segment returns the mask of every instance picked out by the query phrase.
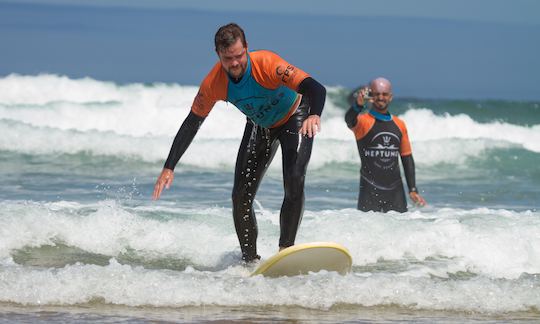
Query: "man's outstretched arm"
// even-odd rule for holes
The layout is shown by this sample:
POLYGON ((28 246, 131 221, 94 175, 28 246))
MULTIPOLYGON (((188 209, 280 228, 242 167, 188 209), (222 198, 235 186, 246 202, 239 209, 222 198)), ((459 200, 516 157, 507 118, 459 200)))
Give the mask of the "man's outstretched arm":
POLYGON ((189 115, 187 116, 176 135, 163 169, 155 184, 152 200, 158 200, 164 188, 169 189, 174 178, 174 174, 173 172, 176 165, 191 143, 199 129, 205 118, 197 115, 190 111, 189 115))

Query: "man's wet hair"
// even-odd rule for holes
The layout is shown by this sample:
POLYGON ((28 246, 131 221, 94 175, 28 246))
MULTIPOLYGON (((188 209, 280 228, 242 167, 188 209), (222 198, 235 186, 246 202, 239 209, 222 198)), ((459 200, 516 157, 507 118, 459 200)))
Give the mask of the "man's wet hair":
POLYGON ((217 53, 218 53, 226 49, 236 42, 239 39, 241 39, 243 46, 247 48, 247 45, 244 32, 240 26, 235 23, 230 23, 219 28, 215 35, 215 49, 217 53))

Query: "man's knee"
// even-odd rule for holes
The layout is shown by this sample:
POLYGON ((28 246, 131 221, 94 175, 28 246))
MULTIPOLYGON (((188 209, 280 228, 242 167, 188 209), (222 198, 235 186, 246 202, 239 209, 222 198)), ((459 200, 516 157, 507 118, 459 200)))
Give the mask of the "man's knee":
POLYGON ((233 193, 232 197, 233 211, 235 218, 237 214, 244 214, 249 213, 253 205, 253 200, 249 194, 237 194, 233 193))
POLYGON ((285 193, 286 199, 296 200, 302 198, 304 194, 304 187, 305 175, 299 172, 294 172, 284 177, 286 177, 284 181, 285 185, 285 193))

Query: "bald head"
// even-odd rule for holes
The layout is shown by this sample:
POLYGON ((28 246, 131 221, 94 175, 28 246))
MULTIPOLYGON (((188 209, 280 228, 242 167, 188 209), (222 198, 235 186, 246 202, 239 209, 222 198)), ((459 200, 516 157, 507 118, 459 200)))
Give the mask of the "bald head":
POLYGON ((384 78, 380 77, 371 81, 370 85, 372 100, 371 98, 372 106, 377 110, 382 113, 387 113, 388 107, 393 98, 392 91, 392 87, 390 81, 384 78))
POLYGON ((370 87, 373 92, 392 93, 392 87, 390 81, 384 78, 380 77, 377 78, 371 81, 370 86, 370 87))

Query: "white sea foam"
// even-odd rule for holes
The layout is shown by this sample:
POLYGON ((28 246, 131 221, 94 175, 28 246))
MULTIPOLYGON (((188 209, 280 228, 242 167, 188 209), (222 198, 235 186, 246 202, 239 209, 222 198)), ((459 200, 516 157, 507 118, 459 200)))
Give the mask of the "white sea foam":
POLYGON ((523 147, 528 150, 536 152, 540 152, 540 125, 536 125, 531 127, 522 126, 499 122, 481 123, 474 121, 472 118, 465 114, 437 116, 429 109, 411 109, 400 117, 406 121, 411 140, 426 141, 449 139, 480 140, 485 140, 509 143, 523 147))
POLYGON ((482 277, 464 281, 448 281, 425 278, 398 277, 390 274, 364 275, 350 274, 346 276, 323 272, 303 277, 285 277, 274 279, 267 279, 261 276, 247 278, 248 272, 242 269, 230 268, 222 272, 211 273, 190 269, 180 272, 150 270, 121 264, 112 259, 106 267, 77 264, 58 269, 21 268, 15 265, 3 268, 0 295, 0 301, 32 305, 70 305, 102 300, 106 303, 133 306, 173 307, 192 306, 299 306, 312 309, 327 309, 338 304, 345 304, 361 306, 400 306, 414 309, 503 313, 511 311, 531 311, 540 307, 540 297, 535 291, 538 287, 538 280, 527 278, 514 281, 494 280, 482 277))
MULTIPOLYGON (((0 149, 30 154, 73 154, 83 152, 91 154, 140 159, 151 162, 161 162, 165 159, 176 132, 186 116, 198 87, 162 84, 146 85, 140 84, 120 85, 88 79, 71 79, 56 75, 25 76, 11 75, 0 79, 0 130, 3 135, 0 139, 0 149)), ((417 165, 433 165, 439 163, 464 164, 467 160, 485 156, 486 150, 519 147, 535 152, 540 152, 540 125, 530 126, 521 126, 498 122, 480 123, 463 114, 438 116, 428 109, 411 109, 401 116, 407 123, 417 165)), ((219 102, 206 120, 181 162, 187 164, 209 167, 233 166, 245 123, 245 117, 231 104, 219 102)), ((352 133, 346 127, 343 120, 344 110, 327 99, 322 122, 322 132, 317 136, 309 168, 318 168, 330 163, 358 162, 358 154, 352 133)), ((275 159, 280 159, 279 151, 275 159)))
MULTIPOLYGON (((217 207, 198 209, 168 201, 155 204, 144 201, 123 205, 122 201, 106 200, 94 202, 64 201, 52 202, 4 200, 0 202, 0 302, 36 305, 70 305, 91 302, 136 306, 176 307, 194 305, 252 306, 279 305, 324 309, 340 304, 359 306, 399 306, 415 309, 485 312, 538 311, 540 304, 540 213, 536 211, 516 211, 501 209, 470 209, 425 207, 405 213, 363 213, 352 209, 305 211, 296 242, 334 241, 344 244, 353 255, 353 273, 345 276, 325 272, 302 277, 270 279, 248 276, 251 270, 237 264, 240 254, 230 208, 217 207), (93 264, 90 255, 98 255, 109 260, 107 265, 93 264), (48 246, 57 246, 65 255, 50 258, 48 246), (24 263, 28 253, 33 257, 37 267, 24 263), (177 266, 156 266, 156 260, 177 266), (62 257, 79 263, 62 264, 62 257), (38 263, 57 262, 56 267, 38 263), (72 256, 66 246, 77 251, 72 256)), ((0 79, 0 150, 28 154, 54 155, 82 153, 155 162, 162 162, 197 90, 194 86, 166 85, 120 85, 88 79, 75 80, 52 75, 26 77, 13 75, 0 79)), ((421 166, 442 163, 465 165, 470 160, 483 158, 487 150, 521 148, 538 153, 539 125, 528 127, 496 122, 480 123, 464 115, 437 115, 428 109, 410 109, 401 116, 408 123, 417 165, 421 166)), ((182 159, 182 163, 213 168, 225 167, 232 169, 246 118, 230 105, 219 103, 204 124, 194 142, 182 159)), ((317 168, 330 163, 358 162, 358 155, 351 132, 343 124, 343 110, 328 99, 323 117, 323 128, 315 143, 310 167, 317 168)), ((279 236, 279 210, 265 209, 259 204, 256 209, 259 230, 258 253, 267 258, 276 252, 279 236)), ((50 190, 47 185, 34 189, 22 188, 16 199, 27 199, 25 190, 50 190)), ((18 180, 7 177, 11 187, 20 186, 18 180)), ((336 199, 321 195, 318 199, 336 199)), ((280 168, 277 160, 271 167, 280 168)))
POLYGON ((42 204, 29 202, 22 204, 1 203, 0 220, 2 237, 0 239, 0 258, 7 257, 11 251, 25 247, 33 247, 61 243, 93 253, 115 256, 129 249, 134 249, 143 255, 155 253, 192 259, 200 264, 216 263, 220 255, 215 253, 223 252, 209 249, 201 254, 199 250, 200 246, 219 246, 232 249, 236 244, 236 235, 225 226, 217 227, 205 225, 197 215, 204 215, 205 219, 216 217, 227 217, 226 221, 230 220, 229 213, 222 212, 220 208, 209 210, 189 211, 176 219, 168 221, 159 221, 149 218, 142 218, 131 212, 120 207, 113 201, 104 201, 90 205, 63 202, 42 204), (194 216, 195 220, 184 219, 194 216), (190 242, 199 242, 196 246, 190 242))
MULTIPOLYGON (((536 212, 519 212, 486 209, 464 210, 449 208, 445 209, 383 214, 343 210, 306 212, 297 242, 320 241, 335 241, 345 245, 353 256, 353 272, 346 276, 323 272, 306 276, 269 279, 260 276, 249 277, 250 270, 230 262, 230 256, 239 254, 229 208, 194 210, 154 206, 124 207, 112 200, 89 204, 70 202, 44 203, 2 202, 0 206, 0 301, 34 305, 70 305, 99 300, 109 303, 132 306, 149 305, 160 307, 174 307, 194 305, 251 306, 278 305, 325 309, 338 304, 369 306, 397 305, 417 309, 485 312, 531 311, 540 307, 540 251, 540 214, 536 212), (30 267, 17 264, 11 256, 18 249, 52 245, 59 243, 111 257, 108 265, 102 266, 81 262, 59 268, 30 267), (158 269, 119 263, 116 258, 129 249, 143 257, 159 257, 171 259, 189 259, 194 265, 180 270, 158 269)), ((265 259, 275 253, 279 234, 278 215, 272 211, 259 212, 259 252, 265 259)))
MULTIPOLYGON (((75 80, 53 75, 44 75, 35 77, 11 75, 5 78, 0 78, 0 119, 18 121, 35 127, 64 130, 111 132, 120 135, 139 136, 174 136, 190 108, 198 87, 162 84, 146 85, 140 84, 120 85, 88 79, 75 80)), ((205 123, 198 137, 219 138, 240 138, 246 118, 232 105, 220 101, 212 111, 212 118, 205 123)))
MULTIPOLYGON (((529 211, 519 212, 504 210, 479 209, 465 210, 452 208, 428 209, 424 211, 414 211, 403 214, 395 213, 384 214, 351 210, 306 211, 298 236, 297 242, 329 240, 343 243, 350 249, 356 266, 365 266, 383 260, 404 260, 426 262, 424 272, 408 269, 416 275, 445 277, 458 271, 475 273, 494 278, 516 279, 524 273, 540 274, 540 213, 529 211)), ((129 249, 133 249, 141 253, 187 258, 198 264, 217 267, 221 256, 237 250, 236 234, 234 234, 230 208, 214 208, 199 210, 180 208, 163 210, 154 205, 151 209, 122 207, 115 202, 107 200, 88 205, 73 203, 32 203, 2 202, 0 207, 0 258, 7 258, 13 250, 34 246, 53 245, 59 242, 91 252, 115 257, 129 249), (147 217, 149 211, 161 218, 147 217)), ((279 215, 277 211, 259 211, 258 220, 260 235, 259 245, 261 254, 267 256, 275 253, 279 232, 279 215)))

